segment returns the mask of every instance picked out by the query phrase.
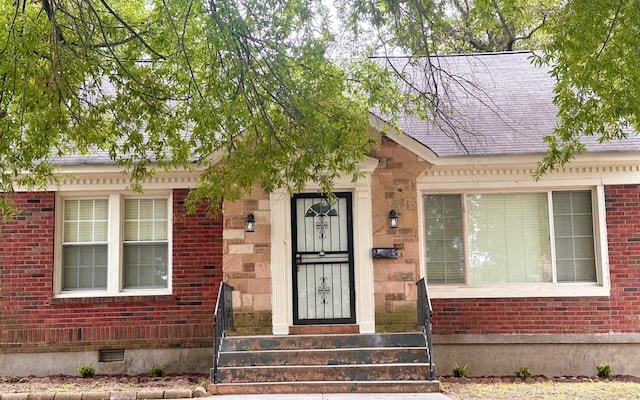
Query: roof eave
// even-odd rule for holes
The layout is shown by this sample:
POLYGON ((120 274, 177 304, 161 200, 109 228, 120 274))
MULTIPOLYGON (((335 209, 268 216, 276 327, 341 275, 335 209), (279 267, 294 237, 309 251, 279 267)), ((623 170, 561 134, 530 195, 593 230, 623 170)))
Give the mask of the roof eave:
POLYGON ((435 164, 439 157, 429 148, 403 132, 399 131, 382 118, 372 112, 369 112, 369 117, 370 125, 377 131, 415 154, 424 160, 432 164, 435 164))

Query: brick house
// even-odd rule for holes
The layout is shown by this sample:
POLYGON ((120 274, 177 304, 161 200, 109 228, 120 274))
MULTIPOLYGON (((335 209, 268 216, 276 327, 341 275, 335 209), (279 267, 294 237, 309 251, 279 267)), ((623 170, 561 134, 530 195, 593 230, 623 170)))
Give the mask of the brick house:
POLYGON ((11 197, 21 214, 11 221, 2 224, 2 246, 0 250, 0 375, 11 376, 21 375, 76 374, 79 366, 86 364, 95 365, 97 373, 146 373, 152 365, 165 365, 168 372, 206 371, 210 367, 212 350, 212 316, 222 276, 222 219, 210 219, 204 212, 185 216, 183 204, 188 188, 194 184, 198 174, 178 172, 159 175, 144 184, 144 195, 127 191, 128 179, 99 156, 77 163, 71 158, 65 160, 62 171, 74 174, 53 191, 17 193, 11 197))
MULTIPOLYGON (((553 81, 546 71, 530 65, 528 52, 442 57, 439 61, 451 75, 438 77, 455 109, 444 112, 452 119, 425 122, 409 116, 400 120, 397 133, 379 115, 371 114, 372 131, 383 132, 379 146, 360 167, 362 177, 354 183, 348 176, 335 182, 337 198, 333 204, 321 198, 313 186, 292 198, 284 190, 269 194, 258 192, 250 199, 225 205, 225 223, 223 275, 234 289, 235 323, 239 333, 273 333, 280 336, 314 331, 317 325, 325 325, 324 333, 408 331, 416 329, 416 280, 426 276, 434 311, 434 356, 440 374, 449 374, 455 364, 467 364, 471 375, 512 375, 519 365, 527 365, 533 372, 554 375, 595 375, 595 365, 609 362, 616 373, 640 375, 639 261, 640 181, 640 140, 633 135, 624 141, 599 144, 592 138, 585 139, 589 151, 536 182, 531 176, 546 148, 541 139, 554 128, 553 81), (255 233, 245 233, 240 227, 248 213, 256 217, 255 233), (373 258, 373 249, 396 249, 398 258, 373 258), (392 209, 399 215, 397 228, 390 227, 389 218, 392 209)), ((425 82, 399 59, 392 59, 419 86, 425 82)))
MULTIPOLYGON (((542 138, 553 130, 556 110, 551 103, 553 82, 546 71, 530 66, 527 52, 444 57, 439 61, 455 73, 437 78, 456 108, 447 113, 452 119, 425 122, 412 117, 401 118, 396 132, 381 115, 370 114, 372 137, 379 138, 379 146, 360 165, 361 176, 354 182, 349 175, 335 180, 335 198, 321 196, 313 183, 294 197, 284 190, 267 193, 256 190, 250 198, 223 205, 223 217, 214 221, 201 214, 182 217, 181 201, 198 175, 177 172, 157 177, 146 184, 144 197, 126 192, 126 181, 111 165, 68 159, 65 168, 76 174, 53 192, 16 194, 17 204, 25 211, 19 218, 2 226, 3 246, 0 250, 0 375, 29 356, 48 371, 64 362, 72 374, 82 362, 98 364, 97 372, 145 372, 150 364, 171 360, 194 361, 183 368, 207 371, 211 364, 212 314, 221 279, 232 286, 236 333, 288 335, 317 331, 333 333, 416 331, 416 280, 426 277, 434 310, 434 355, 440 374, 448 374, 455 363, 467 364, 470 375, 511 375, 520 364, 545 375, 595 375, 595 364, 610 363, 615 373, 640 375, 639 261, 640 173, 640 140, 634 136, 622 142, 600 144, 587 140, 589 151, 567 166, 534 181, 531 176, 545 148, 542 138), (255 218, 255 232, 244 231, 248 214, 255 218), (121 363, 100 362, 100 357, 125 357, 121 363), (396 228, 390 222, 394 211, 398 216, 396 228)), ((420 78, 405 66, 409 78, 420 78)))

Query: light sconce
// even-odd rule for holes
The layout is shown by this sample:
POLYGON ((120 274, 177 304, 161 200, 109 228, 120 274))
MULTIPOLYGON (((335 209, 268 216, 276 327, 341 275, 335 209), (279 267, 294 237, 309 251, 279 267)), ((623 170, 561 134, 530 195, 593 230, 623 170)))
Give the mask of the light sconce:
POLYGON ((245 232, 255 232, 255 219, 253 214, 251 213, 249 213, 246 218, 245 225, 245 232))
POLYGON ((398 216, 397 212, 393 209, 389 212, 389 228, 394 228, 394 229, 398 227, 398 216))

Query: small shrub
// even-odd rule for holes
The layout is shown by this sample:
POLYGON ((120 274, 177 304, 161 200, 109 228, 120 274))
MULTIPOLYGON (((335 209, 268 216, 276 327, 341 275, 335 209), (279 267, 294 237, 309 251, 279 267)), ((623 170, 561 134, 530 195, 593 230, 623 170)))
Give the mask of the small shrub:
POLYGON ((532 374, 529 368, 525 366, 520 366, 515 373, 515 376, 524 380, 525 379, 532 377, 532 374))
POLYGON ((83 365, 78 368, 78 370, 80 374, 83 378, 91 378, 95 376, 95 369, 93 366, 89 365, 83 365))
POLYGON ((609 364, 602 364, 596 366, 597 372, 597 376, 600 378, 609 378, 612 376, 612 372, 611 367, 609 364))
POLYGON ((165 368, 163 366, 153 365, 149 370, 149 376, 152 377, 160 377, 164 376, 165 372, 165 368))
POLYGON ((457 378, 461 378, 466 377, 467 371, 467 365, 460 365, 456 364, 453 369, 453 376, 457 378))

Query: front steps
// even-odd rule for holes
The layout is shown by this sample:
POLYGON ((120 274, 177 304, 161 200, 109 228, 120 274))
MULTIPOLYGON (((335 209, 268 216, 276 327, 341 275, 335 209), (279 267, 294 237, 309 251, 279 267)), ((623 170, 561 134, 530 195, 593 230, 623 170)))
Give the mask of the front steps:
POLYGON ((343 334, 321 335, 227 337, 223 339, 216 379, 212 376, 210 391, 216 394, 287 393, 346 393, 350 392, 377 393, 393 392, 397 393, 440 392, 439 382, 429 380, 429 363, 424 336, 418 333, 399 333, 395 334, 343 334))

